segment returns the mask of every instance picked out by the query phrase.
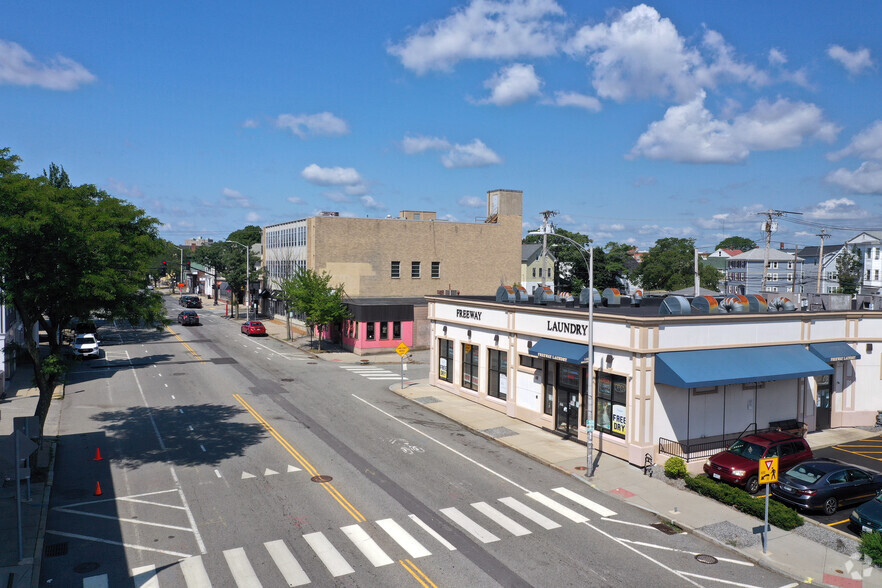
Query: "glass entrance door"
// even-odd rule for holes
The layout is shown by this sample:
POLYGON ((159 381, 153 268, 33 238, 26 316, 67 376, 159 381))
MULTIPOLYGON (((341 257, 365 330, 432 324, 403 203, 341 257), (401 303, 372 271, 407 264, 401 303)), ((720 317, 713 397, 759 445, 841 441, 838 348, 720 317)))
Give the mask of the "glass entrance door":
POLYGON ((571 435, 578 435, 580 372, 578 367, 567 364, 559 363, 557 372, 558 376, 556 395, 556 430, 571 435))
POLYGON ((816 429, 829 429, 831 424, 831 410, 832 380, 831 375, 815 376, 817 387, 816 424, 816 429))

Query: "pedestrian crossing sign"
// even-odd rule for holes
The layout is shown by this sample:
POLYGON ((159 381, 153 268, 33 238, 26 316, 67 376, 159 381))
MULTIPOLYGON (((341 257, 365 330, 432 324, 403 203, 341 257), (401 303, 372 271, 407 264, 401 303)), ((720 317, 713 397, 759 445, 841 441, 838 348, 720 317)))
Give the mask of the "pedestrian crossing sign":
POLYGON ((402 358, 409 351, 409 347, 404 343, 402 342, 396 347, 396 351, 402 358))
POLYGON ((776 483, 778 480, 778 457, 771 457, 767 458, 761 458, 759 462, 759 484, 765 484, 776 483))

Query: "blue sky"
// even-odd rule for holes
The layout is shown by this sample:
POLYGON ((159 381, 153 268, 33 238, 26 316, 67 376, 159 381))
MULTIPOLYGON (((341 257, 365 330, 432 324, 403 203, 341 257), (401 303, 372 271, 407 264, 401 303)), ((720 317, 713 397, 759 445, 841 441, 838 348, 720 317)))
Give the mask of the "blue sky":
POLYGON ((395 216, 403 209, 434 210, 445 220, 471 221, 486 214, 485 192, 494 188, 523 189, 525 230, 539 225, 541 210, 557 210, 556 226, 589 234, 598 242, 625 241, 646 249, 661 237, 691 237, 707 249, 731 234, 762 240, 759 211, 774 209, 803 213, 782 218, 773 243, 816 245, 823 226, 838 243, 865 229, 882 229, 882 89, 880 83, 882 3, 671 1, 635 4, 540 0, 456 2, 397 0, 381 2, 69 2, 13 3, 0 22, 0 143, 22 157, 22 171, 36 176, 53 161, 64 166, 75 183, 92 183, 141 207, 162 222, 162 236, 177 243, 196 236, 220 238, 248 224, 268 225, 331 210, 353 216, 395 216))

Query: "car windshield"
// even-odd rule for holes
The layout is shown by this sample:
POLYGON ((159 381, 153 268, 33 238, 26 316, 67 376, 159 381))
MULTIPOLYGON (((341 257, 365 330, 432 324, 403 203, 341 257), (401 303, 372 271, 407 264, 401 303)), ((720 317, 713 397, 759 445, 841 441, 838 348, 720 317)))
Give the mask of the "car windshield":
POLYGON ((90 344, 95 343, 94 337, 90 335, 81 335, 76 337, 75 344, 90 344))
POLYGON ((825 473, 809 465, 803 464, 790 469, 786 473, 786 475, 806 484, 813 484, 819 480, 825 473))
POLYGON ((731 445, 728 451, 733 454, 755 461, 759 461, 764 452, 764 448, 759 445, 742 440, 739 440, 731 445))

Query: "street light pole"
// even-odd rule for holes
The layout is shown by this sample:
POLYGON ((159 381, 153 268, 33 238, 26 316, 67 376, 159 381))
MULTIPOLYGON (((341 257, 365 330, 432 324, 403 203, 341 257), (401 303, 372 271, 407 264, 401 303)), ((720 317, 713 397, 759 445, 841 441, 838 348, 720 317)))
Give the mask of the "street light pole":
POLYGON ((594 367, 593 363, 594 355, 593 335, 594 295, 594 249, 588 244, 582 245, 566 236, 542 230, 527 233, 533 235, 553 236, 561 238, 573 244, 579 252, 589 271, 589 303, 588 346, 589 366, 586 387, 586 396, 584 409, 587 434, 586 442, 587 450, 586 477, 593 477, 594 471, 594 446, 593 442, 594 422, 593 412, 594 398, 594 367), (589 261, 585 259, 584 251, 588 245, 589 261))
POLYGON ((236 241, 226 240, 225 242, 236 244, 245 248, 246 252, 246 290, 247 312, 247 320, 251 320, 251 302, 250 279, 250 247, 236 241))

